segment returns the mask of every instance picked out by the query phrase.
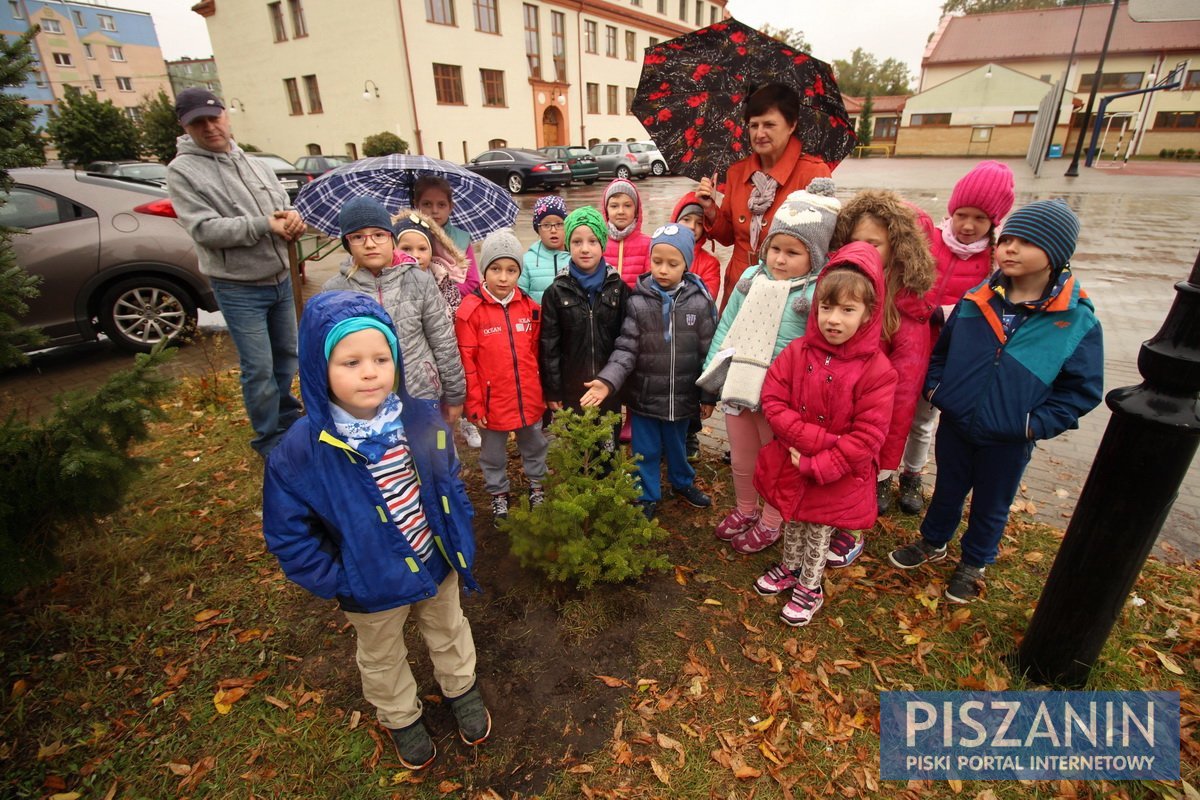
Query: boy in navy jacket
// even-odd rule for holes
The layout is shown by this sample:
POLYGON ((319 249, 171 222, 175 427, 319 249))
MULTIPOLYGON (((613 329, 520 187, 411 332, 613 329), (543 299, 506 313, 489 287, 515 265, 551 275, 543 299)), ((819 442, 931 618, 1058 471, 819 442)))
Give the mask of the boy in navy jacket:
POLYGON ((995 250, 996 273, 965 296, 947 322, 933 351, 923 396, 943 413, 935 445, 937 476, 933 497, 921 527, 922 540, 888 554, 892 564, 905 570, 946 558, 946 543, 956 534, 967 492, 973 492, 968 525, 961 542, 962 557, 944 593, 951 602, 967 603, 979 594, 985 566, 994 562, 1012 503, 1036 441, 1051 438, 1078 426, 1078 419, 1100 403, 1103 387, 1103 335, 1091 302, 1069 267, 1079 229, 1078 219, 1061 199, 1034 202, 1013 213, 1003 225, 995 250))
POLYGON ((299 337, 301 387, 308 415, 294 425, 268 457, 263 490, 263 519, 265 540, 289 579, 321 598, 335 598, 357 632, 357 658, 365 698, 375 706, 380 723, 389 732, 403 765, 416 771, 431 763, 437 752, 422 722, 422 709, 404 645, 404 621, 412 615, 427 644, 437 680, 456 717, 461 739, 471 746, 481 743, 490 734, 491 720, 476 683, 476 654, 470 628, 459 603, 459 584, 479 590, 471 574, 474 552, 471 506, 459 476, 459 466, 436 400, 417 400, 405 391, 392 319, 371 297, 351 292, 325 292, 314 297, 306 306, 299 337))

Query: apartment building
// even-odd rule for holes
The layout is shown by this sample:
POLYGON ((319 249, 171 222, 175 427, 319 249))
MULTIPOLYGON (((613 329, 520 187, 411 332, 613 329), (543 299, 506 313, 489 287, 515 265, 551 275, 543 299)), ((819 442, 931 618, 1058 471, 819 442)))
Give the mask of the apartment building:
POLYGON ((146 97, 155 95, 160 89, 171 93, 166 67, 151 17, 148 13, 71 0, 8 0, 0 3, 0 35, 20 35, 36 24, 41 28, 33 43, 38 63, 25 86, 5 91, 23 95, 29 104, 39 108, 36 125, 45 126, 48 111, 63 96, 64 88, 70 86, 93 92, 103 100, 109 100, 136 121, 139 117, 139 106, 146 97))
POLYGON ((222 97, 222 89, 215 59, 211 57, 200 59, 185 57, 179 60, 166 62, 167 71, 172 90, 175 95, 186 88, 204 88, 222 97))
POLYGON ((206 18, 235 138, 289 158, 322 152, 360 156, 364 137, 390 131, 408 142, 409 150, 462 163, 493 146, 531 147, 641 138, 647 135, 630 111, 645 48, 724 18, 726 0, 356 0, 352 7, 324 0, 203 0, 192 9, 206 18))

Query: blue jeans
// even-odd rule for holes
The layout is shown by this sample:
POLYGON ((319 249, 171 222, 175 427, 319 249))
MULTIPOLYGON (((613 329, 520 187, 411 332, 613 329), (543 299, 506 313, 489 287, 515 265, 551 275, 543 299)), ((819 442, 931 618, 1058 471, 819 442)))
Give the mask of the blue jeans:
POLYGON ((277 443, 289 426, 301 417, 301 404, 291 393, 291 384, 298 370, 297 327, 290 278, 276 285, 251 285, 215 279, 209 279, 239 356, 243 399, 255 436, 250 445, 264 458, 277 443))
POLYGON ((637 466, 642 492, 641 501, 659 502, 661 498, 661 460, 666 455, 668 477, 672 486, 678 488, 685 488, 693 485, 695 472, 686 456, 686 439, 690 418, 673 421, 662 420, 631 413, 631 449, 633 453, 642 457, 637 466))

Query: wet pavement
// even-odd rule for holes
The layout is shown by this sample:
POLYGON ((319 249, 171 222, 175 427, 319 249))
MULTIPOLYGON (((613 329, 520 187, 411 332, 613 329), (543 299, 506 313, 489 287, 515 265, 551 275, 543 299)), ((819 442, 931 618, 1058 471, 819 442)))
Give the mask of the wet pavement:
MULTIPOLYGON (((1049 197, 1064 197, 1080 217, 1083 225, 1073 265, 1078 276, 1092 298, 1105 331, 1105 391, 1142 382, 1135 365, 1140 343, 1156 333, 1175 297, 1174 283, 1187 278, 1200 246, 1195 222, 1200 216, 1200 165, 1171 165, 1169 170, 1155 169, 1156 163, 1132 162, 1124 169, 1107 165, 1103 169, 1083 170, 1079 178, 1064 178, 1065 161, 1049 161, 1038 179, 1021 160, 1008 161, 1017 177, 1017 205, 1049 197)), ((1026 473, 1021 498, 1036 520, 1059 527, 1066 527, 1110 415, 1104 404, 1082 419, 1080 429, 1040 444, 1026 473)), ((37 415, 51 407, 52 396, 65 390, 97 385, 105 376, 127 364, 129 358, 103 342, 37 355, 30 366, 0 374, 0 407, 37 415)), ((953 184, 976 162, 968 159, 870 159, 843 163, 834 174, 843 200, 861 188, 892 188, 939 219, 953 184)), ((1200 463, 1194 461, 1161 535, 1157 551, 1162 555, 1200 558, 1200 463)), ((175 374, 195 374, 236 366, 235 350, 222 334, 219 314, 203 317, 204 345, 183 348, 169 369, 175 374)), ((666 221, 678 197, 695 185, 684 178, 650 178, 638 183, 647 210, 643 228, 648 232, 666 221)), ((306 295, 315 292, 343 258, 339 252, 320 262, 309 262, 306 295)), ((575 187, 562 192, 569 208, 600 202, 605 182, 588 187, 575 187)), ((519 196, 520 211, 516 233, 526 247, 536 239, 530 223, 534 194, 519 196)), ((725 449, 723 422, 718 412, 707 425, 704 442, 711 458, 725 449)), ((727 261, 728 248, 717 248, 718 258, 727 261)))

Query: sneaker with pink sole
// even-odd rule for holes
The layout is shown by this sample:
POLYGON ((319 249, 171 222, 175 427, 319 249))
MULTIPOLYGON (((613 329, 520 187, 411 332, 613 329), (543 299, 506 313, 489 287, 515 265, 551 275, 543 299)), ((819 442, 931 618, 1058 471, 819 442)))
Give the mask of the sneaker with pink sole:
POLYGON ((758 513, 746 515, 734 508, 715 529, 715 537, 723 541, 729 541, 738 535, 750 530, 758 521, 760 517, 758 513))
POLYGON ((795 587, 798 582, 798 576, 796 572, 789 569, 784 563, 779 563, 772 566, 755 581, 753 588, 759 595, 768 596, 780 594, 795 587))
POLYGON ((807 625, 823 605, 823 592, 821 588, 811 589, 798 584, 793 590, 792 598, 785 604, 780 613, 781 619, 790 626, 799 627, 807 625))
POLYGON ((759 552, 772 545, 781 538, 781 529, 766 527, 760 518, 749 530, 734 537, 730 542, 735 551, 742 554, 751 554, 759 552))

